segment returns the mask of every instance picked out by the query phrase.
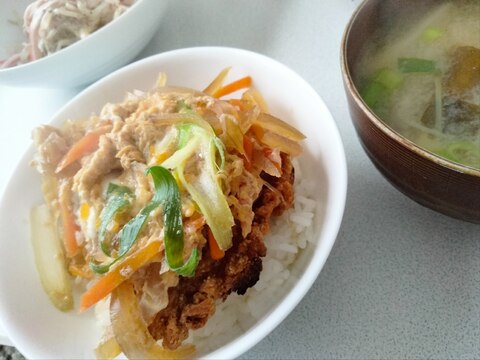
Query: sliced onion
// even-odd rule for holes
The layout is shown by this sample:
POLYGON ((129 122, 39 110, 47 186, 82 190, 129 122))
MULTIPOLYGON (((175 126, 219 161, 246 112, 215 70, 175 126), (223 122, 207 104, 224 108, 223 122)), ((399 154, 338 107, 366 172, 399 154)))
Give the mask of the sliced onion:
POLYGON ((279 135, 273 132, 269 131, 265 131, 262 136, 260 140, 262 143, 273 149, 278 149, 283 152, 292 156, 297 156, 302 153, 302 149, 301 145, 297 142, 279 135))
POLYGON ((244 146, 243 145, 243 141, 244 135, 238 124, 233 116, 225 116, 224 118, 227 136, 227 140, 230 146, 235 149, 241 154, 245 154, 244 146))
POLYGON ((261 113, 254 121, 253 123, 261 127, 266 130, 269 130, 274 133, 283 137, 296 141, 302 140, 306 138, 302 133, 290 125, 279 119, 269 114, 265 113, 261 113))
POLYGON ((62 244, 59 238, 47 205, 43 204, 32 208, 30 216, 31 238, 37 270, 44 290, 54 305, 59 309, 63 311, 67 311, 73 309, 73 298, 69 275, 66 266, 62 244))
POLYGON ((161 72, 158 77, 156 84, 156 88, 159 89, 165 87, 167 82, 167 77, 166 73, 162 72, 161 72))
POLYGON ((251 158, 251 165, 253 169, 257 169, 263 171, 269 175, 276 177, 282 177, 281 157, 279 161, 275 161, 275 158, 270 155, 267 155, 267 148, 270 153, 280 153, 280 149, 272 150, 261 145, 257 143, 259 145, 254 145, 251 158))
POLYGON ((262 112, 268 113, 268 107, 266 102, 261 94, 261 93, 254 89, 250 88, 242 95, 242 99, 255 106, 258 106, 262 112))
POLYGON ((278 196, 279 196, 283 203, 285 203, 285 200, 283 194, 276 188, 269 183, 267 181, 263 180, 263 185, 267 187, 267 188, 278 196))
POLYGON ((141 315, 140 307, 131 282, 126 281, 119 285, 112 294, 110 306, 110 313, 112 328, 117 342, 128 359, 182 359, 193 355, 195 351, 194 345, 187 345, 173 351, 166 350, 159 345, 150 333, 141 315))
POLYGON ((248 110, 239 112, 239 118, 238 122, 241 129, 244 134, 250 129, 253 124, 254 120, 258 117, 260 113, 260 109, 257 107, 253 107, 253 108, 248 110))
POLYGON ((196 177, 195 181, 187 181, 187 177, 184 172, 187 163, 180 164, 176 169, 180 182, 190 195, 199 208, 211 230, 221 250, 228 250, 232 245, 232 227, 234 224, 234 220, 226 198, 223 192, 222 185, 218 177, 217 153, 224 159, 223 150, 222 146, 218 144, 215 138, 205 133, 202 129, 197 129, 194 136, 200 138, 200 143, 198 151, 201 158, 205 160, 199 166, 199 172, 196 177))
POLYGON ((281 177, 281 173, 280 171, 270 159, 266 157, 264 157, 263 167, 263 171, 268 174, 275 177, 281 177))
POLYGON ((189 94, 197 96, 199 96, 203 95, 202 93, 197 90, 191 89, 192 88, 173 86, 168 86, 164 85, 166 86, 157 87, 156 92, 160 94, 167 93, 172 93, 189 94))
POLYGON ((228 67, 224 69, 217 75, 217 77, 202 91, 206 94, 212 96, 223 86, 223 83, 231 68, 229 67, 228 67))
POLYGON ((189 123, 197 125, 206 130, 211 134, 213 134, 213 130, 211 125, 202 117, 196 114, 190 113, 170 113, 166 114, 159 114, 151 115, 149 119, 158 125, 178 125, 186 123, 189 123))
POLYGON ((102 340, 97 346, 95 350, 95 354, 98 360, 99 359, 106 360, 110 360, 116 358, 122 351, 120 347, 114 337, 113 336, 106 339, 102 339, 102 340))

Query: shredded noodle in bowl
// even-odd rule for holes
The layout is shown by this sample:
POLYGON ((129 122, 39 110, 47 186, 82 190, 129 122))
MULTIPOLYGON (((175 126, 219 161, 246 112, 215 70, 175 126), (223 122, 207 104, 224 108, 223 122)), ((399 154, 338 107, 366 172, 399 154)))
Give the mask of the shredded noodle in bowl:
POLYGON ((38 59, 55 53, 72 44, 84 38, 122 14, 131 6, 134 0, 36 0, 26 8, 23 18, 23 28, 27 38, 20 53, 13 55, 9 58, 0 62, 0 69, 14 66, 38 59))

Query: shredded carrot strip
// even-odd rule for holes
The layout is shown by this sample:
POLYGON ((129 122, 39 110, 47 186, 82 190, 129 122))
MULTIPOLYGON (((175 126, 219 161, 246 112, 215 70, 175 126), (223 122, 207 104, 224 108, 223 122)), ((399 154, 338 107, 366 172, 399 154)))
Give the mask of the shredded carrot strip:
POLYGON ((108 126, 104 126, 87 134, 75 143, 69 150, 62 159, 58 165, 56 169, 56 173, 58 173, 74 162, 91 153, 98 148, 100 136, 106 133, 112 128, 109 124, 108 126))
POLYGON ((250 129, 257 138, 257 139, 261 141, 265 133, 264 129, 257 125, 253 124, 250 128, 250 129))
POLYGON ((160 242, 151 242, 145 247, 120 261, 117 265, 101 278, 82 295, 80 302, 80 312, 83 312, 107 296, 117 287, 131 275, 141 267, 146 264, 155 256, 159 253, 160 247, 160 242))
POLYGON ((78 225, 75 221, 74 215, 69 205, 64 202, 60 202, 60 211, 63 227, 63 237, 66 254, 66 256, 70 258, 74 256, 79 252, 79 248, 78 244, 76 240, 76 233, 81 230, 78 225))
POLYGON ((253 144, 249 137, 245 135, 244 136, 243 138, 244 154, 243 156, 245 160, 245 166, 246 170, 251 170, 252 166, 253 150, 253 144))
POLYGON ((219 98, 226 95, 230 94, 236 91, 241 89, 250 87, 252 82, 252 79, 249 75, 245 77, 224 86, 218 90, 213 94, 214 97, 219 98))
POLYGON ((224 257, 225 253, 222 249, 220 249, 216 240, 210 228, 208 228, 208 241, 210 250, 210 254, 213 260, 219 260, 224 257))

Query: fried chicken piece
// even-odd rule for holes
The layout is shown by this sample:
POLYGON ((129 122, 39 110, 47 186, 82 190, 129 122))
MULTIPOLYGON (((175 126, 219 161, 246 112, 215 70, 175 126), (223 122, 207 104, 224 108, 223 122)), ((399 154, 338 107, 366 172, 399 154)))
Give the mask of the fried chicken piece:
POLYGON ((203 327, 207 321, 215 312, 215 304, 218 299, 224 301, 232 291, 242 295, 258 281, 262 267, 262 259, 266 254, 267 250, 263 241, 264 236, 269 232, 269 225, 271 216, 278 216, 293 205, 294 170, 288 155, 282 155, 282 175, 279 179, 262 173, 262 178, 273 186, 276 191, 264 187, 254 204, 253 209, 255 213, 251 232, 244 239, 238 221, 233 229, 233 245, 221 260, 213 260, 210 256, 208 246, 204 247, 202 257, 194 277, 190 278, 182 277, 177 286, 169 289, 169 304, 157 314, 149 329, 154 338, 163 340, 163 346, 168 349, 177 349, 188 336, 189 330, 203 327))

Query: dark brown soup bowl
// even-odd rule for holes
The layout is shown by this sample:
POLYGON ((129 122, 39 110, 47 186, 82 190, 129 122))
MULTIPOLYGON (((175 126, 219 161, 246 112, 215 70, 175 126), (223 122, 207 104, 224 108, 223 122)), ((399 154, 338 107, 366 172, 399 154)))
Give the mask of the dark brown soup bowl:
POLYGON ((341 62, 344 84, 352 120, 361 143, 369 158, 386 179, 399 190, 420 204, 447 215, 475 223, 480 223, 480 171, 466 166, 451 162, 421 148, 392 129, 373 113, 362 99, 354 81, 357 77, 355 71, 355 65, 367 45, 373 40, 373 36, 388 18, 393 15, 397 22, 412 13, 406 9, 412 6, 416 7, 415 14, 426 11, 439 0, 401 0, 365 0, 353 15, 347 27, 343 38, 341 52, 341 62))

